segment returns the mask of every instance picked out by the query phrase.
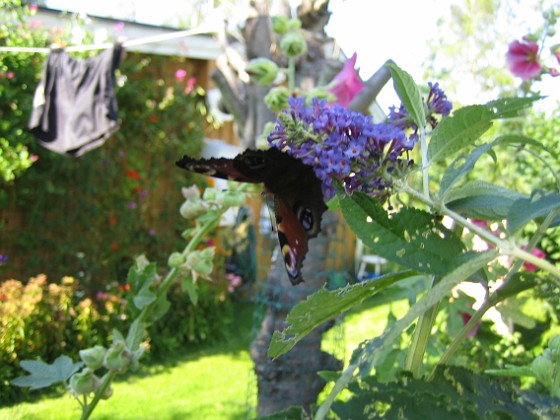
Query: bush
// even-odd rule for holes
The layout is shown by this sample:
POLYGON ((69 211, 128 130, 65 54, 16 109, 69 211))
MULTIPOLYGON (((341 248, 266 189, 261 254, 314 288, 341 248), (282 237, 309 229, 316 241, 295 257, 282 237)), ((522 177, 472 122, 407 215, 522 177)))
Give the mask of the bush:
POLYGON ((20 373, 19 362, 25 359, 35 359, 52 360, 62 353, 76 357, 79 349, 102 343, 102 338, 107 337, 113 328, 122 328, 127 322, 125 301, 120 296, 108 293, 100 294, 95 298, 83 297, 78 288, 78 283, 73 277, 64 277, 59 283, 49 283, 45 274, 30 279, 26 285, 17 280, 7 280, 0 285, 0 399, 4 402, 13 401, 21 397, 23 390, 10 385, 10 381, 20 373))

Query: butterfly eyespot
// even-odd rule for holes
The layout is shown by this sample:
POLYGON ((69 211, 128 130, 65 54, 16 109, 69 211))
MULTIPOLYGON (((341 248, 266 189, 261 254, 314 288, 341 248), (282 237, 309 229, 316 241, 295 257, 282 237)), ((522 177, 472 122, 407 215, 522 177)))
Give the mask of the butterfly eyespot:
POLYGON ((282 248, 282 253, 287 271, 290 276, 295 277, 297 276, 297 262, 296 264, 297 259, 294 252, 290 246, 286 244, 282 248))
POLYGON ((308 208, 301 208, 299 211, 298 218, 302 226, 306 232, 308 232, 312 230, 314 226, 314 219, 313 212, 308 208))

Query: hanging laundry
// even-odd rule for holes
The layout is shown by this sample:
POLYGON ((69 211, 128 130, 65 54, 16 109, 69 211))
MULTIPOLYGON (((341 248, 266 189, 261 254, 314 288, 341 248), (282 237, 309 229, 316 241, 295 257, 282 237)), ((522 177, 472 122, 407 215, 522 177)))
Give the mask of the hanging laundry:
POLYGON ((103 51, 93 58, 79 60, 72 57, 63 49, 52 50, 45 62, 43 74, 35 93, 29 127, 41 145, 57 153, 79 156, 94 148, 101 146, 118 128, 118 109, 115 93, 115 72, 118 67, 124 50, 121 44, 115 44, 114 47, 103 51))

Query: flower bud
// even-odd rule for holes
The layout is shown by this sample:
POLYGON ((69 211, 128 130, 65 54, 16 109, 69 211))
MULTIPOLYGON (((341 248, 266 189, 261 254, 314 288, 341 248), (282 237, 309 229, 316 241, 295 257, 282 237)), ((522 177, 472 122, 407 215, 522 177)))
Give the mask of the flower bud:
POLYGON ((127 368, 130 364, 131 358, 127 349, 126 348, 125 343, 121 341, 117 341, 109 348, 105 356, 103 366, 110 370, 122 370, 127 368))
POLYGON ((200 251, 195 251, 190 253, 187 257, 187 263, 191 268, 194 271, 198 273, 203 276, 209 276, 213 269, 213 261, 212 261, 215 251, 215 247, 210 247, 200 251))
POLYGON ((531 368, 539 382, 548 387, 550 387, 552 383, 552 377, 554 366, 552 361, 546 350, 545 353, 535 358, 531 364, 531 368))
POLYGON ((181 188, 181 190, 183 197, 187 200, 191 200, 200 198, 200 191, 196 185, 191 185, 193 186, 181 188))
POLYGON ((262 58, 256 58, 251 60, 246 67, 246 72, 256 81, 260 84, 264 86, 272 84, 276 78, 279 70, 277 64, 269 59, 260 57, 262 58))
POLYGON ((203 194, 203 200, 206 201, 216 201, 216 199, 220 191, 214 188, 206 188, 203 194))
POLYGON ((174 252, 169 256, 168 260, 168 264, 170 268, 176 268, 182 265, 185 261, 185 259, 181 252, 174 252))
POLYGON ((113 394, 113 388, 109 385, 104 391, 102 395, 101 396, 102 399, 106 400, 110 398, 113 394))
POLYGON ((287 23, 288 29, 289 30, 296 30, 301 28, 302 24, 300 20, 296 18, 291 18, 293 19, 289 19, 287 23))
POLYGON ((229 190, 222 193, 224 194, 219 195, 217 199, 217 203, 227 208, 232 207, 237 207, 242 206, 245 202, 245 196, 242 192, 229 190))
POLYGON ((289 107, 288 100, 289 96, 290 98, 290 93, 289 89, 283 86, 279 86, 271 89, 265 97, 264 100, 267 106, 271 111, 275 112, 279 112, 289 107))
POLYGON ((307 43, 302 33, 298 31, 291 31, 284 35, 280 43, 280 47, 287 56, 291 58, 299 56, 307 51, 307 43))
POLYGON ((272 30, 276 33, 281 35, 287 32, 289 28, 289 19, 285 16, 272 16, 271 20, 272 22, 272 30))
POLYGON ((208 207, 206 203, 199 199, 192 200, 188 200, 183 203, 180 208, 180 215, 186 219, 193 219, 205 213, 208 207))
POLYGON ((103 346, 96 345, 95 347, 87 349, 81 350, 79 351, 79 355, 81 359, 88 368, 95 370, 101 367, 103 363, 104 357, 107 350, 103 346))
POLYGON ((88 368, 84 368, 81 372, 75 373, 70 379, 70 391, 76 395, 81 395, 88 394, 95 391, 99 384, 99 379, 94 374, 92 369, 88 368))
POLYGON ((305 101, 307 105, 311 105, 312 103, 313 98, 317 98, 320 101, 326 98, 327 102, 333 102, 337 100, 337 96, 327 90, 323 88, 315 88, 307 93, 305 101))

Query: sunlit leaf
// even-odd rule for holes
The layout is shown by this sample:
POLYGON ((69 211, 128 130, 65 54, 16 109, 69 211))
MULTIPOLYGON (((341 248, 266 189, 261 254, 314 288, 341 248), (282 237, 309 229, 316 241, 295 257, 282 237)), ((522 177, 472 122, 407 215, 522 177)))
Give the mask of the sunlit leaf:
POLYGON ((341 200, 341 208, 347 223, 367 247, 371 248, 376 254, 409 268, 431 274, 444 275, 450 271, 455 264, 454 260, 463 252, 464 246, 460 239, 439 222, 435 216, 421 210, 410 208, 404 208, 389 217, 377 199, 355 191, 352 195, 345 195, 341 200))
POLYGON ((21 361, 20 366, 31 374, 30 375, 16 378, 12 381, 12 384, 21 387, 28 387, 32 390, 38 389, 50 386, 57 383, 66 381, 83 366, 82 362, 73 363, 72 358, 61 354, 52 364, 48 364, 42 361, 32 360, 25 360, 21 361))
POLYGON ((520 198, 513 203, 508 214, 508 229, 513 233, 530 221, 547 215, 553 211, 560 209, 560 193, 542 193, 534 193, 531 197, 520 198))
POLYGON ((417 86, 410 74, 400 68, 394 64, 387 64, 391 72, 392 77, 395 90, 405 108, 411 116, 418 127, 421 128, 425 127, 426 123, 426 118, 421 95, 417 86))
POLYGON ((468 217, 479 219, 492 220, 499 220, 507 217, 511 207, 516 200, 526 197, 518 192, 499 186, 481 181, 473 181, 452 190, 448 191, 445 198, 447 207, 453 210, 461 213, 468 217))
POLYGON ((306 300, 298 304, 291 310, 286 319, 288 326, 281 332, 275 331, 268 351, 269 356, 277 357, 287 352, 299 341, 315 328, 321 324, 339 315, 390 285, 400 280, 417 275, 417 273, 410 271, 388 274, 371 281, 346 286, 346 287, 330 291, 326 289, 322 289, 309 296, 306 300))

